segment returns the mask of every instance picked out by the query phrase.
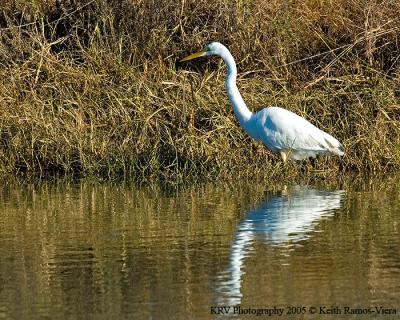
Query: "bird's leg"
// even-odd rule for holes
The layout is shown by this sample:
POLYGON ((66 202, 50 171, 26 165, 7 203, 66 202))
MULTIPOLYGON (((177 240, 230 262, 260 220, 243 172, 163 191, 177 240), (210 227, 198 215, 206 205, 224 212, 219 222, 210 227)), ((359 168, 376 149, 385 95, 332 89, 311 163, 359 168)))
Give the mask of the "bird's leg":
POLYGON ((283 196, 288 196, 289 195, 288 190, 288 189, 287 185, 284 185, 282 190, 281 193, 283 196))
POLYGON ((280 154, 282 159, 285 164, 287 163, 288 156, 286 152, 284 151, 280 151, 280 154))

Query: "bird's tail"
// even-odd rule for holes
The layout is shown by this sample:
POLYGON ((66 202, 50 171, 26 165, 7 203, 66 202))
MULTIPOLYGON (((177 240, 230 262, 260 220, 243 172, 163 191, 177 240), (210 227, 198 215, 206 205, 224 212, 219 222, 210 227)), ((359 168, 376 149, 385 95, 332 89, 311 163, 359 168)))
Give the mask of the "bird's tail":
POLYGON ((332 136, 324 132, 324 139, 329 147, 329 151, 339 156, 343 156, 345 154, 343 145, 335 138, 332 136))

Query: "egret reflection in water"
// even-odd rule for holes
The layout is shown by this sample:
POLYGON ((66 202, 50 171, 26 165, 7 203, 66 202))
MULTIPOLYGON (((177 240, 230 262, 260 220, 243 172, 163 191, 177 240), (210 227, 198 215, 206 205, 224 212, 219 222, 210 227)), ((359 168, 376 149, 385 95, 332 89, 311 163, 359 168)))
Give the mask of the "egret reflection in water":
POLYGON ((235 238, 231 247, 229 269, 221 276, 218 291, 220 296, 219 303, 224 303, 230 305, 236 305, 241 303, 241 279, 244 273, 243 268, 246 257, 252 255, 254 241, 264 242, 269 245, 291 248, 296 245, 312 236, 312 232, 318 223, 322 219, 330 217, 334 215, 334 210, 340 208, 345 191, 341 190, 331 191, 314 189, 309 187, 294 186, 283 192, 269 197, 253 209, 250 209, 238 226, 236 231, 235 238))

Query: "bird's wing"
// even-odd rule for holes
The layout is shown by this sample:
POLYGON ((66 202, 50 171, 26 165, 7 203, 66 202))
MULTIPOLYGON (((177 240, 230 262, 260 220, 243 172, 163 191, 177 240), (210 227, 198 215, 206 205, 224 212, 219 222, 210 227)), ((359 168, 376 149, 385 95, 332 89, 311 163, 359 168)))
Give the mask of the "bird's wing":
POLYGON ((260 140, 264 142, 271 150, 277 152, 283 150, 293 150, 293 159, 301 159, 319 154, 332 153, 340 154, 343 150, 341 144, 334 138, 316 127, 305 119, 285 109, 277 107, 271 107, 261 110, 257 115, 257 125, 259 129, 260 140))

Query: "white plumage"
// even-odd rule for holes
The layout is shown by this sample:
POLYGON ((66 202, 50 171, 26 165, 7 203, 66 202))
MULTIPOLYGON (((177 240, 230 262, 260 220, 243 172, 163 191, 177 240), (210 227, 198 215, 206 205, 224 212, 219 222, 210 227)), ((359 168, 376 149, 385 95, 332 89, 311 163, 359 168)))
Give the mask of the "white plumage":
POLYGON ((256 127, 255 132, 260 134, 253 139, 262 141, 272 152, 284 152, 288 154, 289 159, 299 160, 320 155, 324 155, 335 154, 340 156, 344 154, 342 145, 333 137, 327 133, 319 129, 303 118, 285 109, 277 107, 268 107, 254 114, 255 120, 254 126, 256 127))
POLYGON ((308 121, 294 113, 282 108, 276 107, 269 107, 255 113, 251 112, 247 107, 240 94, 236 85, 237 70, 235 61, 228 49, 220 43, 214 42, 207 45, 205 49, 189 56, 180 61, 187 61, 202 56, 216 55, 221 57, 225 62, 227 67, 226 88, 229 98, 236 116, 243 129, 254 139, 262 142, 272 151, 281 155, 284 162, 288 159, 295 160, 300 160, 319 155, 344 155, 344 151, 343 147, 339 141, 327 133, 319 129, 308 121))

